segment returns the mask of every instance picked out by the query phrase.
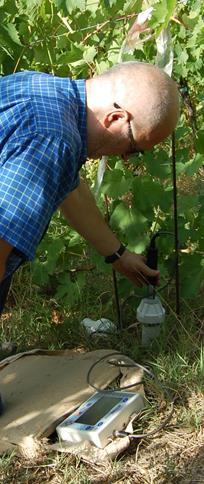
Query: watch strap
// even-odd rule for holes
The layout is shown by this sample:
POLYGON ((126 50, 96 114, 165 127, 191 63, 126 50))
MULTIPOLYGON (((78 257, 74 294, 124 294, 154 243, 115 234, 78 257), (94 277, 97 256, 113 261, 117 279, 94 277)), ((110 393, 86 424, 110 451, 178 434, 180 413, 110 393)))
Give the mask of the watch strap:
POLYGON ((113 263, 120 258, 126 249, 126 247, 122 244, 121 244, 118 250, 112 254, 108 256, 105 257, 105 262, 108 263, 113 263))

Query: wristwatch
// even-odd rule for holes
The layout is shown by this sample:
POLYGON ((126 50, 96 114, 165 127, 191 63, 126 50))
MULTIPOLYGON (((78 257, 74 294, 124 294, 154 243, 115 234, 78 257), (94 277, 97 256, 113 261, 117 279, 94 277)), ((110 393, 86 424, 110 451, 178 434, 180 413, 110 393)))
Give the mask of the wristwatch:
POLYGON ((105 262, 108 263, 113 263, 120 258, 126 249, 126 247, 122 244, 121 244, 118 250, 112 254, 108 256, 105 257, 105 262))

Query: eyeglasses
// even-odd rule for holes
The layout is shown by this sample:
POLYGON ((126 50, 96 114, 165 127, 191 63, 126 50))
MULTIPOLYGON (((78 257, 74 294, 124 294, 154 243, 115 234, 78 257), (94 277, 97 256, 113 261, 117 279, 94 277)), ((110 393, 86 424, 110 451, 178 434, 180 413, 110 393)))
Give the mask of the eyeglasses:
MULTIPOLYGON (((130 144, 129 147, 128 151, 124 154, 126 155, 137 154, 137 155, 142 154, 144 154, 144 151, 140 150, 138 150, 138 147, 133 135, 133 133, 130 120, 128 120, 128 135, 130 144)), ((113 104, 116 109, 123 109, 116 103, 113 104)))

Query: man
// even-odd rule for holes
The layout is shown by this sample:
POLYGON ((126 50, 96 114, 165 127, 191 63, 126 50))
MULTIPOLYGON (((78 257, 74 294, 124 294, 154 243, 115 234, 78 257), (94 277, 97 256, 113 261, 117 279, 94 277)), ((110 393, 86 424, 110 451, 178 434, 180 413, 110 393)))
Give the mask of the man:
POLYGON ((101 75, 85 81, 81 80, 74 81, 36 72, 20 72, 0 79, 0 144, 1 148, 0 171, 0 313, 3 309, 13 273, 24 260, 32 260, 35 254, 35 250, 42 237, 55 210, 60 207, 68 222, 112 264, 114 268, 138 286, 146 284, 149 277, 159 278, 159 272, 147 267, 143 256, 131 252, 122 246, 117 237, 107 225, 97 207, 88 187, 79 177, 79 170, 87 158, 96 159, 104 155, 121 155, 127 158, 129 154, 150 149, 170 134, 176 125, 178 114, 178 95, 176 84, 160 69, 146 63, 129 62, 118 65, 101 75))

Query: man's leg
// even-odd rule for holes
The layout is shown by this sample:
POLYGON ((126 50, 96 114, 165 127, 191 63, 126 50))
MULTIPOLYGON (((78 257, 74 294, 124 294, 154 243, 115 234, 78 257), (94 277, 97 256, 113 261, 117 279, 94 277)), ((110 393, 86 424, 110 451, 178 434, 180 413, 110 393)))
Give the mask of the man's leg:
POLYGON ((4 408, 2 398, 0 393, 0 416, 3 412, 4 408))
MULTIPOLYGON (((9 290, 11 284, 12 276, 13 275, 11 275, 6 278, 0 283, 0 317, 3 310, 9 290)), ((4 409, 2 398, 0 392, 0 416, 3 412, 3 408, 4 409)))
POLYGON ((4 307, 7 297, 10 288, 12 277, 12 275, 11 275, 7 277, 0 283, 0 316, 2 312, 4 308, 4 307))

